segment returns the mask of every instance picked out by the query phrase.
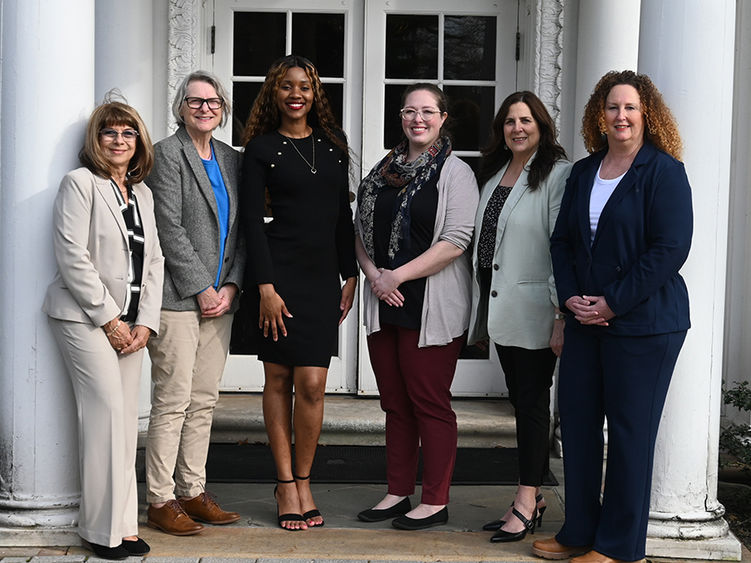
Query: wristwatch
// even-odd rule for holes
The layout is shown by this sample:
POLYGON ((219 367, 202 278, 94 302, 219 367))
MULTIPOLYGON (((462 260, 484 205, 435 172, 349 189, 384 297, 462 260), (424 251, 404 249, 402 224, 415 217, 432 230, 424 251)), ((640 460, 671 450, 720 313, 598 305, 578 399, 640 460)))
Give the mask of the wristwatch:
POLYGON ((554 319, 557 320, 563 320, 567 317, 566 316, 564 313, 556 311, 554 314, 554 319))

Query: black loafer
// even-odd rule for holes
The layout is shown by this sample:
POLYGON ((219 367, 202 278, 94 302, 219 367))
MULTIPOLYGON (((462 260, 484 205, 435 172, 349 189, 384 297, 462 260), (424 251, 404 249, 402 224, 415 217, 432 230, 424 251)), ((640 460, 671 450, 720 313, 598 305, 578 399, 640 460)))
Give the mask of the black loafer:
POLYGON ((378 522, 406 514, 408 512, 412 509, 409 497, 407 497, 392 507, 384 509, 370 509, 360 512, 357 516, 359 520, 366 522, 378 522))
POLYGON ((397 518, 392 521, 392 526, 398 529, 407 530, 419 530, 444 524, 448 521, 448 511, 446 506, 444 508, 432 515, 424 518, 415 519, 403 515, 397 518))
POLYGON ((129 557, 130 553, 121 544, 114 547, 110 547, 89 542, 88 542, 93 552, 99 557, 103 559, 114 560, 123 560, 129 557))
POLYGON ((135 556, 139 556, 144 555, 150 552, 150 546, 142 539, 138 538, 137 540, 123 540, 122 545, 129 554, 135 556))

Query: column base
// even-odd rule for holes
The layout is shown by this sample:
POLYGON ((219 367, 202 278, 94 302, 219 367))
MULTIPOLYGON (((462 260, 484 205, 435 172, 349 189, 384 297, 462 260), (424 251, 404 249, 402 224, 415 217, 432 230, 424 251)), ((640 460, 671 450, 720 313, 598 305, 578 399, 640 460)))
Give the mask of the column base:
POLYGON ((82 545, 82 541, 77 532, 77 526, 72 526, 68 527, 36 527, 32 528, 0 527, 0 547, 25 547, 32 546, 37 547, 60 546, 75 546, 82 545))
POLYGON ((650 521, 646 546, 646 556, 706 560, 715 560, 738 561, 742 559, 742 545, 730 530, 725 520, 721 519, 704 522, 693 522, 689 523, 677 521, 668 522, 664 521, 650 521))

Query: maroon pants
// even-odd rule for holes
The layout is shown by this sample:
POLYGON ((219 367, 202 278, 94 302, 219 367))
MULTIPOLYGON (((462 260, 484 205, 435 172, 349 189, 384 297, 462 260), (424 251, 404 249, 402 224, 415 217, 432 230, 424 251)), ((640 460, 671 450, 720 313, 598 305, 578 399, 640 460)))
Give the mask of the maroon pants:
POLYGON ((449 490, 456 456, 457 434, 456 416, 451 407, 450 389, 459 355, 466 335, 457 338, 447 345, 418 348, 419 331, 383 324, 381 330, 368 336, 368 348, 379 390, 381 407, 386 414, 386 442, 388 493, 399 496, 414 494, 418 462, 418 452, 421 444, 423 458, 422 503, 434 505, 448 504, 449 490))

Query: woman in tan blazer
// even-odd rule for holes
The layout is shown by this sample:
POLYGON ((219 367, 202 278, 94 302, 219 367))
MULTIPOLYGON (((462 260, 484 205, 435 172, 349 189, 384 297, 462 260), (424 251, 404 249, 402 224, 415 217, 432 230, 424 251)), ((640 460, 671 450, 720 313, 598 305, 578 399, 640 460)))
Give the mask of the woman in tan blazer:
POLYGON ((556 139, 555 125, 540 99, 532 92, 522 91, 510 95, 502 104, 494 120, 489 146, 484 150, 479 181, 483 186, 475 222, 473 301, 469 343, 490 339, 495 344, 515 412, 519 468, 519 484, 514 502, 500 519, 484 524, 483 529, 497 532, 490 540, 496 542, 518 541, 541 522, 545 504, 539 488, 548 470, 550 388, 555 364, 563 343, 563 327, 554 284, 549 241, 559 209, 566 179, 571 166, 556 139))
POLYGON ((58 271, 47 292, 43 306, 72 382, 77 405, 81 491, 78 532, 100 558, 121 559, 149 552, 149 546, 138 537, 135 461, 137 433, 139 379, 146 342, 159 326, 163 278, 163 259, 158 240, 151 192, 142 181, 152 168, 153 148, 144 123, 134 108, 119 102, 106 102, 94 111, 88 123, 84 146, 78 156, 83 166, 67 174, 61 182, 53 213, 53 239, 58 271))

